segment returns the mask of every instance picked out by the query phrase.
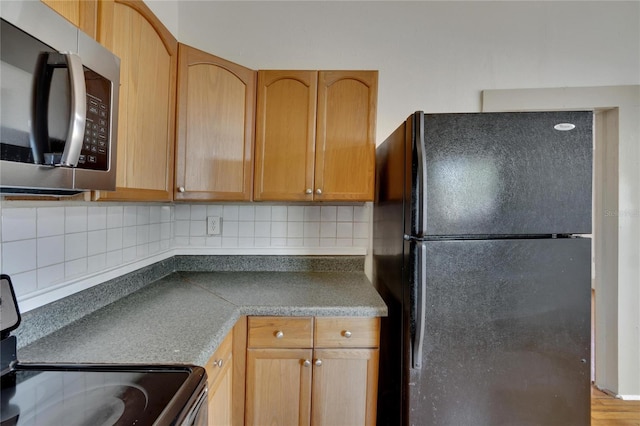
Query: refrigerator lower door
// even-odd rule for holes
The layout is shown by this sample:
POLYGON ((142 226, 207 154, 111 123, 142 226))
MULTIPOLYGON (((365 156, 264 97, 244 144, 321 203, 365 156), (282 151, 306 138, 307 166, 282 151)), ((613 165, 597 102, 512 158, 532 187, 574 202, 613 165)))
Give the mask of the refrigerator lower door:
POLYGON ((409 365, 409 379, 405 386, 409 425, 491 426, 508 425, 588 425, 590 421, 590 312, 591 270, 590 239, 578 239, 472 240, 413 242, 411 249, 415 269, 421 268, 420 256, 425 263, 424 268, 423 281, 411 283, 412 301, 426 300, 423 309, 412 307, 411 331, 413 345, 417 340, 416 332, 423 332, 420 366, 409 365))

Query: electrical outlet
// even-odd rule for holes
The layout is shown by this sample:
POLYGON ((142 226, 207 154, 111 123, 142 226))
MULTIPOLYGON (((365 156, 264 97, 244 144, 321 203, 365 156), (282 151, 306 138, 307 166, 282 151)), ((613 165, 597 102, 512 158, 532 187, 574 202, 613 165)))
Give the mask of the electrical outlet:
POLYGON ((210 216, 208 217, 207 218, 207 235, 220 235, 221 233, 221 218, 216 216, 210 216))

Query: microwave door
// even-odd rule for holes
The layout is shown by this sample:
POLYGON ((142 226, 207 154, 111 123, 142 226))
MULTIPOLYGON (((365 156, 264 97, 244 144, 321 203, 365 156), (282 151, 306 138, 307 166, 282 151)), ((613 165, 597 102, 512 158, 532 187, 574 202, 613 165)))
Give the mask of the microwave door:
POLYGON ((86 90, 83 66, 78 55, 70 53, 43 52, 39 54, 33 79, 33 87, 31 113, 31 128, 30 137, 34 163, 55 166, 77 167, 84 137, 86 118, 86 90), (69 113, 68 122, 61 117, 52 118, 49 114, 56 114, 56 108, 64 109, 65 105, 50 100, 50 94, 54 88, 66 86, 62 84, 52 85, 56 69, 66 69, 68 78, 68 93, 63 95, 58 99, 69 101, 67 109, 69 113), (61 135, 57 137, 50 134, 50 127, 56 125, 62 125, 66 124, 66 128, 57 131, 61 135))

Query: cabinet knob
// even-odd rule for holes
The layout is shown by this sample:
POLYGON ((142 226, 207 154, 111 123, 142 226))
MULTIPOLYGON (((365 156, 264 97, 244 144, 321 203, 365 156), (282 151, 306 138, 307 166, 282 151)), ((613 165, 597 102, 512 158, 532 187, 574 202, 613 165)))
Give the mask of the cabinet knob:
POLYGON ((310 360, 304 360, 303 362, 303 366, 306 367, 310 367, 311 365, 311 364, 310 360))
POLYGON ((306 194, 312 194, 312 190, 311 188, 307 188, 305 191, 306 194))
POLYGON ((178 188, 178 192, 183 193, 185 192, 185 188, 181 186, 179 187, 178 188))
POLYGON ((322 190, 319 188, 317 189, 316 190, 316 194, 320 195, 322 194, 322 190))
POLYGON ((322 365, 322 361, 320 359, 316 359, 314 363, 316 367, 317 366, 320 367, 322 365))
POLYGON ((343 330, 343 335, 345 338, 349 338, 353 335, 352 334, 349 330, 345 330, 344 332, 343 330))
POLYGON ((284 337, 284 333, 282 331, 278 331, 275 333, 275 337, 278 339, 280 339, 284 337))
POLYGON ((219 367, 220 369, 223 365, 223 360, 221 359, 217 360, 216 359, 213 363, 213 365, 219 367))

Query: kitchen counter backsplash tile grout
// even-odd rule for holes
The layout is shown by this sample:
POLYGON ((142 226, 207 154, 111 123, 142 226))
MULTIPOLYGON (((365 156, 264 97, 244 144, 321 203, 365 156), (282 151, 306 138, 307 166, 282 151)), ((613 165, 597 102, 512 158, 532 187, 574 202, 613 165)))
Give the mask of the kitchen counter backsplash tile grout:
POLYGON ((175 256, 74 294, 23 314, 21 326, 14 332, 18 340, 18 346, 23 347, 72 323, 116 301, 145 287, 176 271, 195 272, 264 271, 297 272, 364 272, 364 256, 196 256, 175 256))
MULTIPOLYGON (((72 284, 105 272, 126 268, 132 264, 148 264, 163 256, 170 257, 174 249, 203 250, 231 250, 236 254, 248 249, 252 254, 276 254, 287 249, 331 255, 345 254, 345 249, 366 250, 370 242, 371 203, 350 205, 297 205, 258 203, 222 204, 98 203, 75 201, 46 202, 2 200, 0 207, 1 220, 0 233, 1 248, 0 272, 11 275, 19 301, 57 294, 63 289, 68 289, 65 295, 73 293, 72 284), (208 216, 221 217, 221 235, 206 235, 206 220, 208 216)), ((52 296, 45 303, 62 296, 52 296)), ((33 306, 40 306, 41 302, 33 302, 33 306)))

